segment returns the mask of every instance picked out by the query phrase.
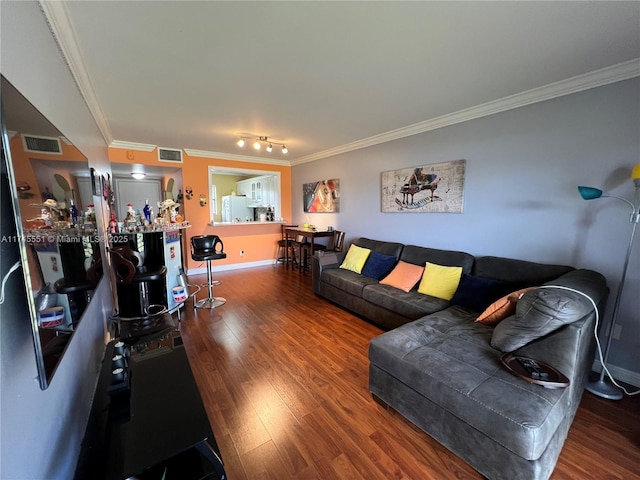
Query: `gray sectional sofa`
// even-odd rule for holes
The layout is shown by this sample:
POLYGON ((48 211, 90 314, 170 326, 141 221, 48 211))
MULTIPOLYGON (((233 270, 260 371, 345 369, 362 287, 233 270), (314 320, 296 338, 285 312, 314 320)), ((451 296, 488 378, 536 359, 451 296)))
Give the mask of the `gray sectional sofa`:
POLYGON ((406 292, 340 267, 346 253, 317 255, 312 259, 312 282, 315 293, 388 330, 371 341, 369 350, 370 368, 369 388, 375 399, 394 409, 491 480, 547 479, 552 473, 578 406, 594 359, 595 345, 593 333, 596 311, 602 313, 608 293, 605 278, 597 272, 497 257, 474 257, 468 253, 442 250, 360 238, 353 244, 419 266, 428 262, 449 266, 460 266, 468 278, 497 280, 499 288, 483 304, 489 304, 500 294, 532 286, 539 287, 526 292, 517 303, 515 313, 494 326, 475 322, 480 312, 456 303, 457 295, 450 301, 418 293, 416 289, 406 292), (569 387, 547 388, 514 375, 502 364, 501 357, 507 352, 545 362, 568 378, 569 387))

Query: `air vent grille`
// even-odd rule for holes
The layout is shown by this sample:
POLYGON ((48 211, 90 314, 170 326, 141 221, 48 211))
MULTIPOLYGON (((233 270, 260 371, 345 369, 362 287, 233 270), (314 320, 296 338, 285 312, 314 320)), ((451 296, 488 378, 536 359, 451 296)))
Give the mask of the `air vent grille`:
POLYGON ((170 162, 182 163, 182 150, 174 149, 158 148, 158 157, 159 161, 170 162))
POLYGON ((53 137, 45 137, 29 135, 22 135, 23 146, 25 151, 39 153, 62 154, 62 147, 59 138, 53 137))

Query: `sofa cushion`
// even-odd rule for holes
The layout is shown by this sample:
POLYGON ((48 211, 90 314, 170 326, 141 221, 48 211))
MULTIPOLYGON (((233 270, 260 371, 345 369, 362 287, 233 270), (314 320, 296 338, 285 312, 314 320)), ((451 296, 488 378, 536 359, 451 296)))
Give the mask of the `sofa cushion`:
POLYGON ((444 250, 408 245, 402 251, 400 260, 417 265, 423 266, 428 262, 444 266, 462 267, 463 273, 470 273, 474 263, 474 257, 468 253, 455 251, 444 250))
POLYGON ((401 261, 399 261, 390 273, 379 282, 382 284, 391 286, 406 292, 410 291, 420 279, 424 271, 424 267, 401 261))
MULTIPOLYGON (((366 286, 363 290, 362 295, 363 299, 374 305, 381 307, 396 313, 410 320, 414 320, 428 314, 444 309, 449 305, 449 301, 427 295, 421 294, 414 290, 406 292, 391 286, 382 284, 372 284, 366 286)), ((374 317, 372 320, 377 321, 374 317)))
POLYGON ((362 270, 372 250, 366 248, 360 247, 354 244, 352 244, 349 248, 345 258, 339 268, 352 271, 359 274, 362 270))
POLYGON ((473 275, 485 278, 489 278, 511 284, 511 291, 525 287, 539 285, 552 280, 572 270, 572 267, 559 265, 544 264, 527 261, 490 256, 476 258, 473 269, 473 275))
POLYGON ((488 325, 496 325, 508 317, 514 314, 518 302, 526 292, 529 291, 536 287, 527 287, 511 293, 500 298, 487 307, 478 317, 475 321, 488 325))
POLYGON ((501 352, 491 348, 489 342, 494 328, 473 321, 474 314, 458 306, 451 307, 406 324, 373 339, 370 344, 369 357, 372 363, 431 401, 441 406, 467 424, 525 459, 534 460, 541 456, 565 416, 571 389, 548 389, 525 381, 509 373, 500 362, 501 352))
POLYGON ((365 264, 362 270, 362 275, 373 278, 377 280, 380 280, 390 273, 397 261, 396 256, 385 255, 375 251, 372 251, 365 264))
POLYGON ((429 295, 446 300, 451 300, 459 284, 462 273, 462 267, 457 267, 443 266, 427 262, 425 268, 421 281, 418 288, 418 293, 429 295))
POLYGON ((607 288, 594 288, 590 291, 585 291, 583 282, 581 290, 584 294, 571 290, 574 279, 593 277, 589 285, 595 286, 605 284, 600 274, 587 270, 575 270, 562 278, 530 291, 523 295, 516 307, 514 315, 506 319, 495 327, 491 342, 492 346, 504 352, 512 352, 537 339, 550 334, 564 325, 574 322, 594 313, 599 302, 605 297, 608 292, 607 288))
POLYGON ((348 270, 336 268, 322 270, 321 281, 333 286, 345 292, 358 297, 362 297, 364 287, 371 284, 376 284, 379 282, 372 278, 364 276, 348 270))
POLYGON ((451 301, 452 304, 464 307, 476 312, 482 312, 500 296, 505 284, 495 280, 463 274, 459 285, 451 301))
POLYGON ((388 242, 370 239, 362 237, 353 241, 352 243, 364 248, 367 248, 373 251, 386 255, 394 256, 398 259, 404 247, 403 243, 392 242, 388 242))

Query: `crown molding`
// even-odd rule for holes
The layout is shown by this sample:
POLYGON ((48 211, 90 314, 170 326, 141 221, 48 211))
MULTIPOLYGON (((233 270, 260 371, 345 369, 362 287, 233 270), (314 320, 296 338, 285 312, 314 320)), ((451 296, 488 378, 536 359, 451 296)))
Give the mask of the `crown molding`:
POLYGON ((96 95, 79 48, 75 33, 64 2, 57 2, 40 0, 39 4, 64 60, 68 67, 82 96, 96 123, 107 146, 114 140, 109 126, 96 95))
MULTIPOLYGON (((607 67, 489 102, 390 131, 292 160, 273 160, 255 157, 188 149, 183 150, 191 156, 253 162, 274 165, 293 166, 384 143, 529 105, 594 88, 622 81, 640 76, 640 57, 629 61, 607 67)), ((39 4, 57 44, 82 96, 97 124, 106 144, 116 148, 140 149, 150 151, 139 147, 142 144, 114 141, 110 128, 97 98, 85 66, 64 2, 56 2, 40 0, 39 4)))
POLYGON ((640 76, 640 57, 632 60, 560 81, 472 107, 387 132, 292 160, 292 165, 297 165, 364 148, 395 140, 498 113, 594 88, 622 81, 640 76))
POLYGON ((271 165, 284 166, 291 166, 291 162, 287 160, 270 159, 266 158, 243 155, 232 154, 226 153, 192 149, 185 149, 184 150, 187 155, 195 157, 219 159, 238 161, 249 162, 271 165))
POLYGON ((118 148, 122 149, 144 151, 148 153, 159 147, 156 145, 131 142, 115 140, 109 144, 109 148, 118 148))

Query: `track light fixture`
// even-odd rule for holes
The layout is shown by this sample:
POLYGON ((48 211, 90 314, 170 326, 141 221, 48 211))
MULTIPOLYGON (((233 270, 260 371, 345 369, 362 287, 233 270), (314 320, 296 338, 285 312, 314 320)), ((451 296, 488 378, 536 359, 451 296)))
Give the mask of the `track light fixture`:
POLYGON ((255 150, 259 150, 262 148, 262 144, 266 144, 266 151, 270 154, 273 150, 273 144, 281 146, 281 150, 283 154, 288 154, 288 149, 285 144, 269 140, 267 136, 259 136, 257 137, 240 137, 236 143, 241 148, 245 146, 247 140, 253 139, 252 145, 255 150))

